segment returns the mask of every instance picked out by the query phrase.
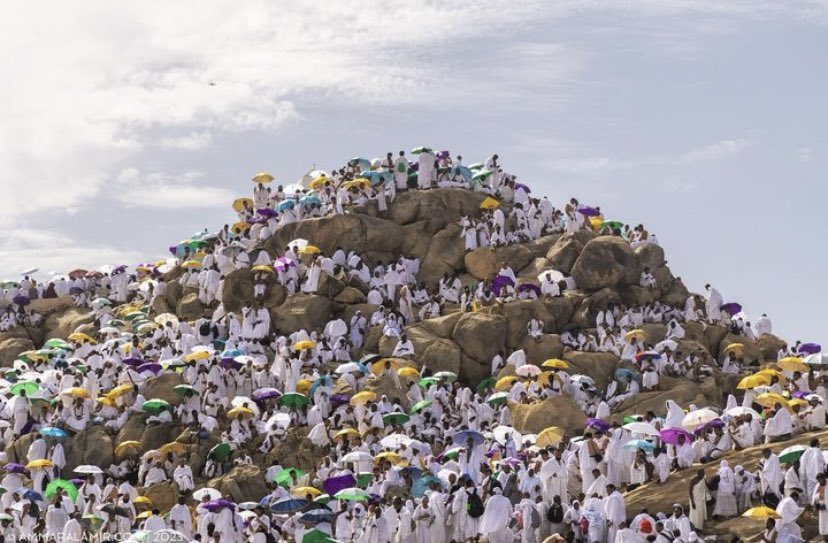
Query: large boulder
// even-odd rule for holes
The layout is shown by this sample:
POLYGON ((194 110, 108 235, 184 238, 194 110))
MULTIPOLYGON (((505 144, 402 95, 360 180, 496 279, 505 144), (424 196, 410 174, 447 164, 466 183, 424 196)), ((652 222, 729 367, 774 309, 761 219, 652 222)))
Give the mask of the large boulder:
POLYGON ((609 288, 605 288, 593 293, 585 298, 576 309, 574 313, 571 317, 571 322, 575 324, 578 328, 583 329, 594 327, 598 311, 604 311, 611 305, 620 305, 622 300, 617 292, 609 288))
POLYGON ((461 311, 456 311, 431 319, 422 320, 420 324, 425 328, 434 334, 442 338, 450 339, 452 335, 457 323, 463 315, 461 311))
POLYGON ((550 248, 546 254, 546 259, 551 267, 566 274, 570 274, 577 259, 583 249, 583 244, 572 234, 565 234, 560 237, 550 248))
MULTIPOLYGON (((77 330, 80 326, 94 322, 94 314, 83 309, 72 307, 63 311, 57 311, 51 314, 47 317, 43 326, 44 334, 44 338, 64 338, 77 330)), ((61 301, 62 297, 55 299, 48 299, 43 301, 61 301)))
POLYGON ((580 289, 591 291, 623 284, 631 284, 637 282, 640 271, 637 259, 628 242, 620 238, 612 236, 601 236, 590 241, 584 246, 572 269, 572 276, 580 289))
POLYGON ((516 301, 503 305, 501 309, 502 313, 506 320, 506 348, 511 351, 517 348, 521 345, 528 334, 527 324, 532 318, 536 318, 544 322, 544 332, 552 331, 552 325, 557 324, 551 313, 547 308, 543 301, 537 299, 535 300, 522 300, 516 301))
POLYGON ((64 444, 64 449, 66 460, 65 472, 70 473, 76 467, 80 465, 93 465, 105 468, 113 464, 114 445, 112 439, 103 426, 93 425, 78 433, 64 444))
POLYGON ((507 327, 506 318, 501 315, 479 312, 462 314, 454 329, 453 338, 465 355, 481 363, 490 364, 493 357, 500 352, 505 351, 505 339, 507 327))
POLYGON ((252 465, 241 465, 233 468, 226 474, 220 477, 209 480, 206 486, 219 490, 223 496, 228 498, 237 503, 248 502, 259 502, 269 491, 264 478, 264 474, 258 466, 252 465))
POLYGON ((161 399, 166 401, 175 406, 181 403, 182 397, 174 392, 174 387, 184 383, 183 378, 178 372, 165 372, 158 376, 149 378, 144 386, 143 394, 146 399, 161 399))
POLYGON ((541 300, 549 314, 549 320, 545 322, 545 331, 553 333, 559 333, 572 320, 575 309, 581 302, 584 296, 567 292, 565 296, 561 296, 549 299, 541 300))
POLYGON ((497 275, 502 266, 507 265, 514 270, 520 270, 530 264, 535 257, 530 249, 521 243, 502 247, 493 248, 489 247, 481 248, 465 253, 464 262, 466 271, 478 280, 492 279, 497 275))
MULTIPOLYGON (((461 354, 461 348, 452 341, 438 337, 421 324, 417 324, 406 327, 406 333, 414 346, 416 359, 421 365, 426 366, 434 372, 443 371, 450 371, 456 374, 460 374, 461 354)), ((390 354, 381 342, 380 354, 390 354)), ((384 344, 392 345, 390 352, 396 344, 396 339, 388 338, 392 340, 384 344)))
POLYGON ((772 334, 762 334, 755 340, 755 346, 761 355, 763 360, 759 360, 767 363, 776 361, 778 351, 786 347, 787 343, 786 341, 772 334))
POLYGON ((183 296, 178 302, 176 309, 176 314, 183 320, 192 321, 201 318, 204 312, 204 309, 196 293, 191 292, 183 296))
POLYGON ((543 401, 526 404, 510 402, 508 406, 511 412, 513 427, 523 433, 531 433, 536 434, 551 426, 556 426, 563 429, 570 435, 578 434, 583 429, 587 416, 579 406, 568 396, 552 396, 543 401))
POLYGON ((12 336, 6 332, 0 335, 0 367, 7 367, 11 366, 20 353, 34 349, 34 345, 32 341, 27 335, 22 335, 12 336))
POLYGON ((364 304, 367 300, 366 295, 356 288, 348 286, 338 293, 334 299, 335 303, 346 304, 364 304))
MULTIPOLYGON (((254 283, 253 274, 249 268, 242 268, 228 273, 224 279, 222 291, 222 302, 227 312, 240 312, 242 307, 251 305, 253 301, 254 283)), ((284 287, 271 281, 267 290, 267 295, 262 304, 266 307, 271 308, 282 304, 286 298, 286 291, 284 287)))
POLYGON ((389 219, 397 224, 402 225, 428 220, 436 217, 447 223, 462 216, 477 217, 482 213, 478 205, 485 199, 486 195, 478 192, 471 192, 461 189, 437 189, 426 192, 418 191, 410 191, 399 193, 389 208, 389 219))
POLYGON ((176 504, 179 493, 179 488, 175 482, 166 481, 147 487, 143 487, 139 489, 139 495, 146 496, 152 503, 152 508, 162 511, 168 511, 176 504))
POLYGON ((569 351, 563 354, 563 359, 567 361, 570 365, 569 374, 583 374, 592 378, 596 382, 596 387, 600 390, 605 390, 609 382, 613 379, 615 371, 618 366, 619 358, 612 353, 598 352, 569 351))
POLYGON ((418 280, 432 284, 446 273, 454 273, 464 268, 464 243, 460 236, 461 230, 458 224, 452 223, 429 238, 429 245, 418 274, 418 280))
POLYGON ((280 333, 289 334, 304 329, 308 331, 321 330, 331 317, 332 309, 331 301, 326 297, 317 295, 297 294, 287 298, 283 304, 271 311, 273 324, 280 333))
POLYGON ((645 243, 645 244, 638 246, 634 251, 639 263, 642 268, 647 267, 652 271, 660 267, 665 264, 665 254, 663 249, 659 245, 652 243, 645 243))

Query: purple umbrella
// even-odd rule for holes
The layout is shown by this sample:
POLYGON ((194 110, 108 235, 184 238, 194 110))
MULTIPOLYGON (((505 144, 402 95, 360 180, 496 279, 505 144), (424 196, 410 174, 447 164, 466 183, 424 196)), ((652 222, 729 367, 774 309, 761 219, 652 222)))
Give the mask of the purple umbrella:
POLYGON ((333 394, 330 398, 332 405, 337 406, 348 404, 350 400, 350 396, 346 394, 333 394))
POLYGON ((18 295, 13 298, 13 302, 18 305, 25 306, 30 305, 31 301, 29 297, 25 295, 18 295))
POLYGON ((74 478, 69 480, 76 486, 79 487, 85 483, 86 482, 84 479, 80 478, 74 478))
POLYGON ((222 498, 206 502, 202 506, 207 510, 211 512, 217 512, 224 508, 228 508, 235 511, 235 503, 229 500, 222 498))
POLYGON ((519 292, 530 291, 534 291, 539 298, 541 295, 541 291, 540 287, 534 284, 530 283, 522 283, 517 289, 519 292))
POLYGON ((661 430, 659 434, 662 441, 671 445, 678 445, 678 436, 683 435, 688 442, 692 442, 694 440, 694 436, 687 431, 681 428, 668 428, 661 430))
POLYGON ((177 253, 177 245, 167 247, 172 255, 176 255, 177 253))
POLYGON ((583 206, 578 208, 578 212, 585 216, 589 217, 594 216, 600 216, 601 212, 598 209, 587 206, 583 206))
POLYGON ((273 388, 261 388, 253 392, 252 397, 253 401, 262 402, 271 399, 277 398, 281 396, 281 393, 277 389, 273 388))
POLYGON ((143 364, 142 364, 137 368, 139 372, 149 371, 156 375, 162 368, 161 365, 155 362, 148 362, 143 364))
POLYGON ((444 159, 449 158, 450 154, 451 153, 447 150, 443 150, 436 154, 436 158, 440 159, 444 159))
POLYGON ((285 257, 280 257, 275 260, 275 264, 274 264, 276 268, 283 271, 287 269, 287 267, 296 267, 296 263, 292 259, 285 257))
POLYGON ((710 421, 697 427, 694 432, 695 435, 700 435, 712 428, 723 428, 725 425, 722 420, 717 418, 710 421))
POLYGON ((531 193, 531 192, 530 188, 526 185, 521 183, 516 183, 515 182, 514 187, 516 191, 519 188, 523 188, 523 189, 527 194, 531 193))
POLYGON ((257 213, 266 217, 270 218, 274 217, 278 215, 278 213, 276 210, 269 208, 262 208, 257 210, 257 213))
POLYGON ((798 351, 801 353, 812 354, 821 353, 821 345, 814 343, 805 343, 799 345, 798 351))
POLYGON ((490 290, 494 294, 498 296, 504 286, 514 286, 514 281, 510 277, 502 275, 498 275, 492 280, 490 290))
POLYGON ((589 427, 604 431, 608 430, 611 426, 610 424, 603 420, 599 418, 588 418, 585 425, 587 427, 589 427))
POLYGON ((501 463, 505 464, 511 467, 515 467, 523 462, 518 458, 513 457, 509 457, 502 460, 501 463))
POLYGON ((721 305, 720 309, 726 312, 731 316, 735 315, 741 311, 742 311, 742 307, 740 304, 733 302, 729 303, 721 305))
POLYGON ((125 271, 127 266, 125 265, 119 265, 113 269, 111 273, 118 274, 116 273, 121 273, 125 271))
POLYGON ((257 224, 259 223, 266 222, 267 219, 263 217, 259 218, 255 217, 250 217, 245 221, 249 224, 257 224))
POLYGON ((329 496, 333 496, 338 492, 345 489, 356 487, 357 481, 353 475, 348 474, 329 478, 323 482, 323 489, 329 496))
POLYGON ((144 364, 144 360, 138 357, 130 357, 122 359, 122 363, 133 366, 139 366, 143 364, 144 364))
POLYGON ((233 358, 222 358, 220 364, 222 368, 227 369, 231 369, 238 370, 245 365, 237 361, 233 358))
POLYGON ((793 398, 803 398, 811 394, 809 391, 794 391, 792 395, 793 398))
POLYGON ((10 473, 25 473, 25 468, 23 465, 16 463, 7 463, 4 467, 5 470, 10 473))

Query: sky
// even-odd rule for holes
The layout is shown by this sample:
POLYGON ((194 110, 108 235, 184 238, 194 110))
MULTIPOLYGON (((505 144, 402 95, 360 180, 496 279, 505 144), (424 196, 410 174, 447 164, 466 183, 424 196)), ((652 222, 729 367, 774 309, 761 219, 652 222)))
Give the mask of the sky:
POLYGON ((234 218, 228 203, 252 192, 251 175, 266 170, 287 185, 310 169, 338 166, 353 155, 370 157, 423 145, 463 155, 467 164, 497 153, 506 169, 557 204, 572 196, 601 208, 607 217, 645 226, 659 237, 673 272, 698 293, 708 281, 755 317, 766 312, 783 337, 828 343, 825 314, 828 284, 822 277, 828 258, 818 233, 824 227, 825 165, 828 160, 828 69, 828 0, 538 0, 286 2, 90 2, 0 3, 0 210, 0 278, 15 278, 25 267, 40 267, 40 275, 95 265, 152 261, 165 256, 167 247, 206 227, 213 231, 234 218))

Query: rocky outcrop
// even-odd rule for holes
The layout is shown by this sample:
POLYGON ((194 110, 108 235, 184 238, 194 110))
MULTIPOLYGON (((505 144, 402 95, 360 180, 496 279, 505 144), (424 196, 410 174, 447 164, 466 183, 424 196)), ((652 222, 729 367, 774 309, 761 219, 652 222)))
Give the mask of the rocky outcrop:
POLYGON ((581 290, 594 291, 604 288, 637 283, 640 272, 638 261, 628 242, 618 237, 610 236, 601 236, 588 242, 584 247, 572 268, 572 276, 581 290))
POLYGON ((220 477, 209 480, 206 486, 217 489, 221 492, 223 497, 230 499, 236 503, 249 502, 259 502, 269 491, 265 483, 262 471, 258 466, 252 465, 241 465, 233 468, 226 474, 220 477))
POLYGON ((288 334, 304 329, 308 331, 322 330, 332 314, 332 303, 327 297, 311 294, 298 294, 290 297, 282 304, 276 308, 271 310, 272 326, 281 333, 288 334))
POLYGON ((543 401, 530 404, 509 403, 509 408, 511 412, 513 427, 523 433, 531 433, 536 434, 551 426, 556 426, 563 429, 571 436, 580 434, 583 429, 587 417, 578 405, 567 396, 552 396, 543 401))

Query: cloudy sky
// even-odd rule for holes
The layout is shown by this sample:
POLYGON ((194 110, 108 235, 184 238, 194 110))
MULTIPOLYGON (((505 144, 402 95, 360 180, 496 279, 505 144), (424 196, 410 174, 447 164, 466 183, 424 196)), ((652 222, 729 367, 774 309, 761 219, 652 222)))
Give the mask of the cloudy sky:
POLYGON ((109 263, 147 261, 163 256, 167 246, 204 227, 216 229, 232 218, 228 205, 234 197, 250 194, 250 175, 265 169, 287 184, 312 167, 329 168, 356 154, 371 157, 424 144, 462 154, 470 163, 498 151, 506 168, 558 203, 571 196, 600 206, 609 217, 644 224, 659 236, 673 270, 695 291, 709 281, 722 291, 727 301, 742 301, 753 316, 766 311, 786 338, 828 342, 824 316, 828 287, 822 276, 828 260, 819 232, 825 226, 828 97, 828 0, 612 0, 511 0, 295 2, 271 1, 236 3, 201 0, 194 2, 0 3, 0 182, 3 206, 0 216, 0 278, 12 277, 28 266, 39 266, 44 272, 109 263))

